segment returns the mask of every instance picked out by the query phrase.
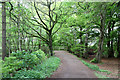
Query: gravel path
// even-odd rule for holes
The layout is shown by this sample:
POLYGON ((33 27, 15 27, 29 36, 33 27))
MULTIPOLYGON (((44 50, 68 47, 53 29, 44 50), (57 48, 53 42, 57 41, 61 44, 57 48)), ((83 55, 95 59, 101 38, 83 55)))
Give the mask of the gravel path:
POLYGON ((94 72, 82 63, 78 58, 71 54, 66 51, 55 51, 55 55, 61 59, 61 64, 57 70, 55 71, 51 77, 52 78, 97 78, 94 74, 94 72))

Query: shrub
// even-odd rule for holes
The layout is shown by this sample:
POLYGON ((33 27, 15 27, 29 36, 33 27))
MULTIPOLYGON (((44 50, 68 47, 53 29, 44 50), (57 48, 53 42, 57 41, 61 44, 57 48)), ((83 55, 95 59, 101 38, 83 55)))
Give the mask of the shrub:
POLYGON ((40 49, 35 52, 33 52, 34 55, 35 53, 40 60, 41 58, 41 61, 43 61, 48 57, 46 57, 44 52, 40 49))
POLYGON ((46 57, 44 52, 40 50, 33 52, 32 53, 26 52, 23 50, 24 51, 19 51, 11 53, 10 57, 5 57, 5 61, 3 61, 3 68, 2 69, 3 77, 8 78, 13 76, 19 71, 25 68, 25 69, 29 70, 33 68, 33 66, 38 66, 36 65, 43 63, 41 62, 45 61, 46 57))
POLYGON ((19 71, 15 74, 14 78, 43 78, 50 77, 50 76, 54 70, 55 71, 57 69, 60 63, 60 59, 56 57, 51 57, 49 58, 41 64, 38 65, 33 67, 34 68, 30 70, 24 69, 19 71))
POLYGON ((95 58, 94 58, 89 62, 94 63, 98 63, 97 59, 95 58))
POLYGON ((84 52, 85 46, 82 44, 78 44, 74 46, 72 46, 71 51, 74 52, 75 56, 76 55, 82 56, 82 55, 85 51, 84 52))
POLYGON ((115 46, 113 47, 114 53, 114 57, 117 58, 119 54, 118 50, 117 49, 117 44, 114 43, 115 46))
POLYGON ((24 55, 30 53, 25 51, 26 50, 21 51, 17 50, 17 52, 13 52, 9 55, 12 56, 13 56, 17 58, 18 59, 24 59, 24 55))
POLYGON ((45 53, 47 53, 45 54, 49 53, 49 47, 44 45, 44 46, 41 47, 41 50, 45 53))
POLYGON ((4 67, 2 69, 3 77, 8 77, 8 78, 16 73, 16 71, 22 67, 21 65, 23 65, 23 61, 15 59, 17 58, 15 57, 5 57, 5 61, 2 62, 5 64, 1 65, 4 67))
POLYGON ((33 66, 41 63, 40 58, 38 58, 35 54, 31 53, 32 54, 26 54, 24 55, 23 64, 24 66, 23 67, 28 69, 33 67, 33 66))

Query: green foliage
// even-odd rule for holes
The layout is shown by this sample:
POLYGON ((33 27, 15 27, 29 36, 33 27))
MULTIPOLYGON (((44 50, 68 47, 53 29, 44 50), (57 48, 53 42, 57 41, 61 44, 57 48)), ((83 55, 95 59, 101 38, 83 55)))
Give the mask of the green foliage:
POLYGON ((103 53, 104 58, 105 57, 108 57, 108 52, 110 51, 106 49, 103 53))
MULTIPOLYGON (((110 78, 103 75, 99 74, 98 74, 96 71, 95 74, 98 78, 110 78)), ((104 80, 110 80, 108 79, 101 79, 104 80)))
POLYGON ((79 54, 81 57, 83 52, 84 53, 85 46, 83 45, 85 44, 76 44, 78 45, 72 46, 71 51, 75 53, 73 54, 79 54))
POLYGON ((15 74, 14 78, 43 78, 50 77, 50 76, 54 70, 55 71, 57 69, 60 63, 60 59, 56 57, 51 57, 49 58, 41 64, 40 64, 36 66, 34 66, 32 70, 28 70, 24 69, 19 71, 15 74))
POLYGON ((9 57, 5 57, 5 61, 3 61, 3 67, 2 65, 3 68, 2 69, 3 77, 10 77, 10 74, 15 74, 16 70, 17 70, 22 67, 23 63, 23 61, 15 59, 17 58, 15 57, 11 57, 13 56, 9 57))
POLYGON ((84 64, 90 68, 90 69, 101 72, 106 72, 108 74, 112 73, 111 72, 107 70, 99 69, 100 68, 96 65, 93 65, 89 63, 88 63, 85 61, 81 59, 80 59, 83 63, 84 64))
POLYGON ((44 52, 40 49, 38 50, 37 51, 32 53, 32 54, 36 54, 36 56, 41 60, 39 61, 43 61, 48 57, 46 57, 44 52))
POLYGON ((97 63, 97 62, 96 58, 94 58, 89 62, 93 63, 97 63))
POLYGON ((114 53, 114 57, 116 57, 117 58, 119 54, 117 48, 117 44, 115 42, 113 47, 114 53))
POLYGON ((18 59, 23 60, 23 66, 22 67, 32 68, 33 66, 39 64, 40 62, 41 64, 43 60, 44 61, 46 57, 44 52, 40 50, 33 52, 32 53, 26 52, 23 50, 24 51, 19 51, 11 53, 11 56, 14 56, 18 59))
POLYGON ((26 50, 21 51, 17 50, 17 52, 13 52, 9 55, 12 56, 13 56, 17 58, 18 59, 23 59, 25 54, 26 54, 30 53, 25 51, 26 50))
POLYGON ((47 46, 41 46, 41 50, 45 52, 43 53, 47 53, 45 54, 49 53, 49 47, 47 46))
POLYGON ((33 52, 32 53, 26 52, 23 50, 24 51, 19 51, 11 53, 11 56, 9 57, 5 57, 5 61, 3 61, 3 68, 2 69, 3 77, 6 77, 4 78, 8 77, 8 78, 13 76, 17 73, 16 72, 25 68, 28 70, 32 69, 34 65, 35 66, 38 66, 36 65, 43 63, 41 62, 45 61, 46 57, 44 52, 40 50, 33 52))
POLYGON ((90 64, 83 60, 81 60, 83 63, 91 69, 93 70, 100 71, 99 67, 95 65, 90 64))
POLYGON ((0 57, 0 79, 2 79, 2 61, 0 57))

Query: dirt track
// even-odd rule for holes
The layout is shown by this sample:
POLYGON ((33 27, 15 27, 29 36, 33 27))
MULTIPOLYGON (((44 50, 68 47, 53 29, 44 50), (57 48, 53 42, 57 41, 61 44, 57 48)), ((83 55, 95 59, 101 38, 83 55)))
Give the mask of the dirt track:
POLYGON ((52 78, 98 78, 93 74, 95 73, 91 70, 81 62, 78 58, 71 54, 66 51, 55 51, 55 55, 61 59, 61 64, 59 68, 55 71, 51 77, 52 78))

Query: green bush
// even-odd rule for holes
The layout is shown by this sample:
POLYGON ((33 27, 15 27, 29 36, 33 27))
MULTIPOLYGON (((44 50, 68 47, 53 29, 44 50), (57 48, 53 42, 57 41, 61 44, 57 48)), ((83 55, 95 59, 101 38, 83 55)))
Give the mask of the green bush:
POLYGON ((117 49, 117 44, 114 43, 113 49, 114 51, 114 57, 117 58, 119 54, 118 50, 117 49))
POLYGON ((3 77, 8 78, 13 76, 19 71, 25 68, 25 69, 29 70, 33 68, 33 66, 38 66, 36 65, 43 63, 41 62, 45 61, 46 57, 44 52, 40 50, 33 52, 32 53, 26 52, 23 50, 24 51, 19 51, 11 53, 10 57, 5 57, 5 60, 3 62, 3 68, 2 69, 3 77))
POLYGON ((94 58, 89 62, 93 63, 97 63, 98 62, 96 58, 94 58))
POLYGON ((41 61, 43 61, 47 58, 44 52, 40 49, 35 52, 32 53, 36 54, 39 59, 41 59, 41 61))
POLYGON ((19 71, 15 74, 14 78, 43 78, 50 77, 50 76, 54 70, 55 71, 57 69, 60 63, 60 59, 56 57, 51 57, 49 58, 41 64, 38 65, 33 67, 34 68, 30 70, 24 69, 19 71))
POLYGON ((83 45, 85 44, 78 44, 73 46, 72 45, 71 51, 75 53, 74 54, 78 55, 78 53, 81 57, 83 52, 84 53, 85 46, 83 45))
POLYGON ((3 77, 5 77, 9 78, 11 75, 12 74, 13 75, 17 72, 15 71, 19 69, 23 66, 20 65, 23 65, 23 61, 15 59, 17 58, 15 57, 7 57, 6 56, 5 61, 2 62, 5 63, 1 66, 3 66, 2 69, 3 77))

